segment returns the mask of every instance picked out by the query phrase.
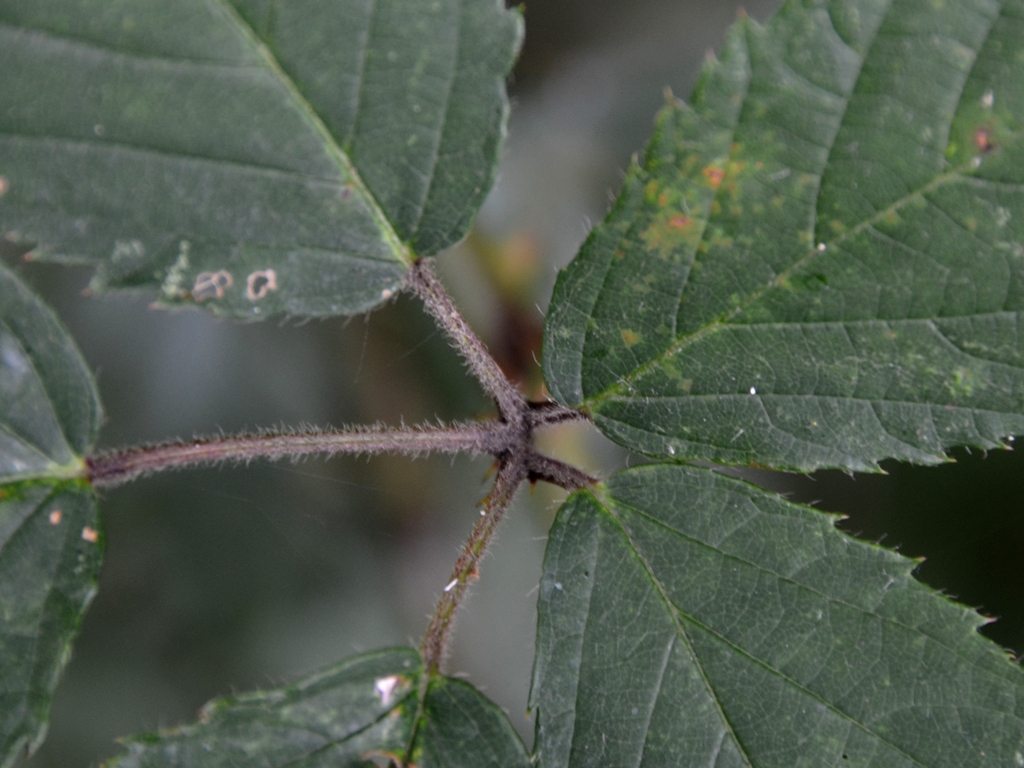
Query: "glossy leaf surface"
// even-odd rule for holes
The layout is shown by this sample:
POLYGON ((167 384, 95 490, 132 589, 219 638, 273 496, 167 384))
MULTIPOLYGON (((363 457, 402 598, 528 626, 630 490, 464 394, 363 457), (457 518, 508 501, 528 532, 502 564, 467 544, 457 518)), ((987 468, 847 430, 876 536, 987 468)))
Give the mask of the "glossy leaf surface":
POLYGON ((94 443, 101 420, 101 410, 93 381, 77 348, 54 314, 12 273, 0 265, 0 483, 26 479, 65 477, 77 474, 81 467, 81 458, 94 443))
POLYGON ((36 246, 38 254, 91 261, 99 267, 93 288, 155 287, 163 304, 197 303, 219 314, 252 317, 284 312, 299 316, 363 312, 391 295, 414 253, 427 256, 462 238, 492 182, 507 111, 504 81, 517 51, 521 18, 496 0, 298 0, 280 4, 263 0, 128 0, 114 4, 90 0, 0 1, 0 70, 18 75, 0 81, 0 230, 36 246))
POLYGON ((562 507, 550 534, 541 586, 532 707, 537 711, 539 764, 547 768, 589 766, 745 766, 749 768, 808 766, 1013 766, 1024 760, 1024 672, 1007 654, 977 633, 983 617, 946 599, 912 578, 913 562, 883 548, 852 539, 836 530, 830 517, 708 470, 670 465, 651 465, 619 474, 595 494, 577 493, 562 507))
POLYGON ((61 484, 27 483, 0 486, 0 766, 10 766, 21 752, 35 750, 45 734, 52 697, 61 673, 69 658, 71 641, 93 595, 103 554, 94 494, 85 484, 70 482, 61 484))
POLYGON ((423 669, 418 653, 410 649, 395 649, 357 657, 286 688, 215 701, 205 707, 199 723, 174 731, 129 739, 129 754, 115 763, 121 768, 140 768, 200 766, 287 766, 295 768, 365 766, 374 758, 405 761, 423 768, 429 766, 457 768, 525 768, 529 763, 524 748, 502 712, 464 682, 438 677, 430 683, 415 736, 412 732, 418 709, 417 688, 423 669), (415 738, 409 755, 409 741, 415 738))
POLYGON ((102 552, 95 499, 89 487, 77 481, 61 483, 60 479, 79 475, 83 457, 94 443, 102 417, 95 386, 79 351, 52 311, 12 273, 0 265, 0 765, 9 765, 23 750, 36 748, 43 738, 53 692, 69 656, 71 640, 94 593, 102 552))
POLYGON ((720 59, 708 64, 690 105, 672 102, 663 111, 642 165, 631 168, 616 206, 558 280, 548 320, 543 364, 550 389, 560 401, 589 410, 604 433, 644 454, 812 470, 823 465, 870 471, 885 457, 935 464, 952 445, 997 447, 1004 437, 1024 430, 1024 210, 1024 2, 1017 0, 935 3, 924 0, 835 0, 831 2, 789 2, 764 28, 744 18, 734 27, 720 59))

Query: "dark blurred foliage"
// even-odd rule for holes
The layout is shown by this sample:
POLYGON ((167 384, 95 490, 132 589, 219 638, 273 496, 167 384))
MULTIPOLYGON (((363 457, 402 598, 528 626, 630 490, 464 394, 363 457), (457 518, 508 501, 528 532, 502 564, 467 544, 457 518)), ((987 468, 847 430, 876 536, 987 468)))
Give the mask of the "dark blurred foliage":
MULTIPOLYGON (((50 738, 29 766, 92 766, 117 751, 116 735, 188 722, 210 697, 275 685, 362 650, 417 642, 487 487, 488 460, 376 457, 187 471, 139 481, 103 496, 107 558, 97 598, 87 617, 54 708, 50 738)), ((526 5, 527 41, 512 84, 514 106, 508 146, 497 185, 467 242, 440 257, 442 277, 506 371, 535 396, 543 390, 537 366, 542 316, 557 268, 571 259, 591 224, 604 214, 631 154, 643 148, 666 86, 685 97, 707 49, 717 46, 739 3, 708 0, 532 0, 526 5)), ((195 312, 167 313, 148 310, 148 296, 83 297, 88 273, 51 266, 19 265, 20 272, 58 308, 97 374, 109 419, 100 438, 103 447, 265 426, 468 419, 489 414, 489 404, 414 300, 402 298, 364 318, 232 324, 195 312)), ((1020 606, 1024 536, 1022 459, 1012 451, 981 455, 958 452, 957 463, 931 469, 886 465, 889 475, 851 477, 829 471, 810 477, 758 472, 747 477, 823 509, 849 514, 843 528, 926 560, 918 572, 924 580, 1001 619, 984 631, 1006 647, 1024 651, 1024 611, 1020 606)), ((532 727, 524 715, 532 654, 536 586, 547 528, 561 494, 540 484, 514 506, 459 620, 449 672, 465 674, 507 710, 529 744, 532 727)), ((596 472, 609 472, 628 459, 592 431, 566 428, 543 435, 543 447, 596 472)), ((762 20, 776 2, 745 2, 749 14, 762 20)))

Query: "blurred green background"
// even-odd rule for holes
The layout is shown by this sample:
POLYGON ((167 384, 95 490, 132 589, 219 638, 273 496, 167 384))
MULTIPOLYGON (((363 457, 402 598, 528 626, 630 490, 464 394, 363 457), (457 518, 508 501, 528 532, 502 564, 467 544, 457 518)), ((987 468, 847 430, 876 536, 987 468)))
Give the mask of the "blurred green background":
MULTIPOLYGON (((416 644, 487 489, 488 460, 376 457, 187 471, 145 480, 103 495, 107 555, 98 596, 87 617, 54 707, 49 741, 26 766, 88 766, 117 753, 115 736, 188 722, 210 697, 283 683, 356 652, 396 644, 416 644)), ((558 268, 570 260, 591 225, 603 216, 631 155, 645 143, 665 87, 686 96, 706 51, 718 45, 739 4, 717 0, 530 0, 526 7, 527 41, 512 84, 514 103, 509 141, 496 187, 467 242, 440 258, 443 279, 505 368, 535 395, 542 315, 558 268)), ((19 265, 20 272, 58 308, 98 377, 108 417, 101 439, 102 448, 262 426, 468 419, 488 414, 490 406, 414 300, 403 298, 364 319, 234 325, 196 312, 167 313, 149 310, 147 296, 84 298, 87 272, 37 265, 19 265)), ((825 510, 848 514, 843 528, 926 560, 917 572, 925 581, 1001 619, 984 631, 1007 648, 1024 652, 1024 459, 1009 450, 983 456, 961 451, 955 464, 927 469, 886 464, 887 475, 853 477, 830 471, 808 477, 760 472, 747 477, 825 510)), ((533 728, 525 713, 533 646, 536 589, 547 528, 562 495, 542 485, 518 499, 459 618, 448 672, 465 675, 504 708, 529 745, 533 728)), ((592 432, 574 426, 545 434, 546 448, 595 472, 609 472, 631 459, 592 432)), ((763 20, 777 2, 745 2, 751 16, 763 20)))

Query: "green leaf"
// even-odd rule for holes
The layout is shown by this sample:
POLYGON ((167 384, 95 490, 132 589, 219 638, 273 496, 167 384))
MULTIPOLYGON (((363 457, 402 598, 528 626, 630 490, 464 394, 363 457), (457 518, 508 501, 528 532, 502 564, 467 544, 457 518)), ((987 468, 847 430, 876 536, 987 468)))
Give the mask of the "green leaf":
POLYGON ((75 344, 53 313, 12 273, 0 264, 0 484, 23 479, 71 477, 79 474, 82 467, 81 458, 95 441, 102 416, 95 385, 75 344))
POLYGON ((129 754, 114 763, 120 768, 250 766, 294 768, 364 766, 374 757, 405 761, 410 740, 414 737, 408 764, 424 768, 525 768, 530 764, 520 740, 500 710, 464 682, 438 676, 430 681, 417 724, 418 687, 423 671, 421 658, 412 649, 394 649, 356 657, 286 688, 214 701, 203 709, 199 724, 127 740, 129 754))
POLYGON ((46 3, 0 0, 0 70, 19 74, 0 79, 0 230, 35 245, 38 255, 90 261, 99 267, 93 288, 158 288, 162 304, 198 303, 219 314, 252 317, 284 312, 297 315, 349 314, 372 308, 392 294, 414 254, 433 254, 463 237, 493 179, 508 108, 504 85, 521 37, 521 18, 496 0, 181 0, 56 0, 46 3))
POLYGON ((709 470, 671 465, 650 465, 619 474, 594 493, 578 492, 562 507, 550 534, 540 591, 537 648, 531 705, 536 711, 540 766, 746 766, 750 768, 817 766, 1012 766, 1024 763, 1024 670, 976 631, 985 619, 931 591, 910 575, 915 563, 881 547, 855 540, 837 531, 828 516, 709 470))
POLYGON ((23 750, 34 750, 43 740, 53 693, 70 653, 70 644, 95 589, 102 553, 95 497, 82 481, 58 482, 82 474, 83 457, 95 442, 102 415, 95 385, 76 346, 53 313, 14 275, 0 264, 0 766, 9 766, 23 750))
POLYGON ((732 29, 720 61, 709 62, 689 106, 672 101, 662 112, 642 165, 631 167, 617 205, 558 279, 546 330, 544 366, 549 388, 561 402, 589 410, 605 434, 644 454, 811 470, 824 465, 871 471, 885 457, 935 464, 953 444, 997 448, 1003 437, 1024 431, 1024 314, 1024 5, 1024 1, 836 0, 826 3, 793 0, 764 27, 744 18, 732 29))
POLYGON ((95 593, 97 578, 102 558, 102 547, 95 498, 89 487, 76 481, 58 484, 40 483, 13 484, 0 487, 0 766, 10 766, 23 751, 32 752, 43 741, 52 698, 61 672, 69 659, 71 642, 86 608, 95 593))

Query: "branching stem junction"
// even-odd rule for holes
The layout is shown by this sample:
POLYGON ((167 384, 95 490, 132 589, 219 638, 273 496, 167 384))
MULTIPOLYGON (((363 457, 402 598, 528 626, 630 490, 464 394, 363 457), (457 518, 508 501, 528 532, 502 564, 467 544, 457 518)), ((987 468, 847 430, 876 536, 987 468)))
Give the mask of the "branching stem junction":
POLYGON ((417 456, 428 452, 486 454, 495 456, 497 469, 493 487, 482 504, 481 516, 465 545, 438 602, 420 648, 429 675, 437 674, 445 654, 453 618, 470 582, 477 577, 480 562, 495 531, 522 483, 543 480, 573 492, 597 480, 565 463, 541 454, 533 447, 534 432, 538 427, 587 417, 580 412, 553 402, 530 402, 511 383, 466 322, 434 273, 430 259, 420 259, 407 273, 404 287, 417 295, 465 361, 470 371, 496 403, 498 416, 490 421, 395 428, 376 426, 345 429, 309 429, 199 438, 96 454, 86 460, 86 476, 95 488, 111 488, 156 471, 228 461, 247 462, 257 458, 294 459, 309 455, 398 453, 417 456))

